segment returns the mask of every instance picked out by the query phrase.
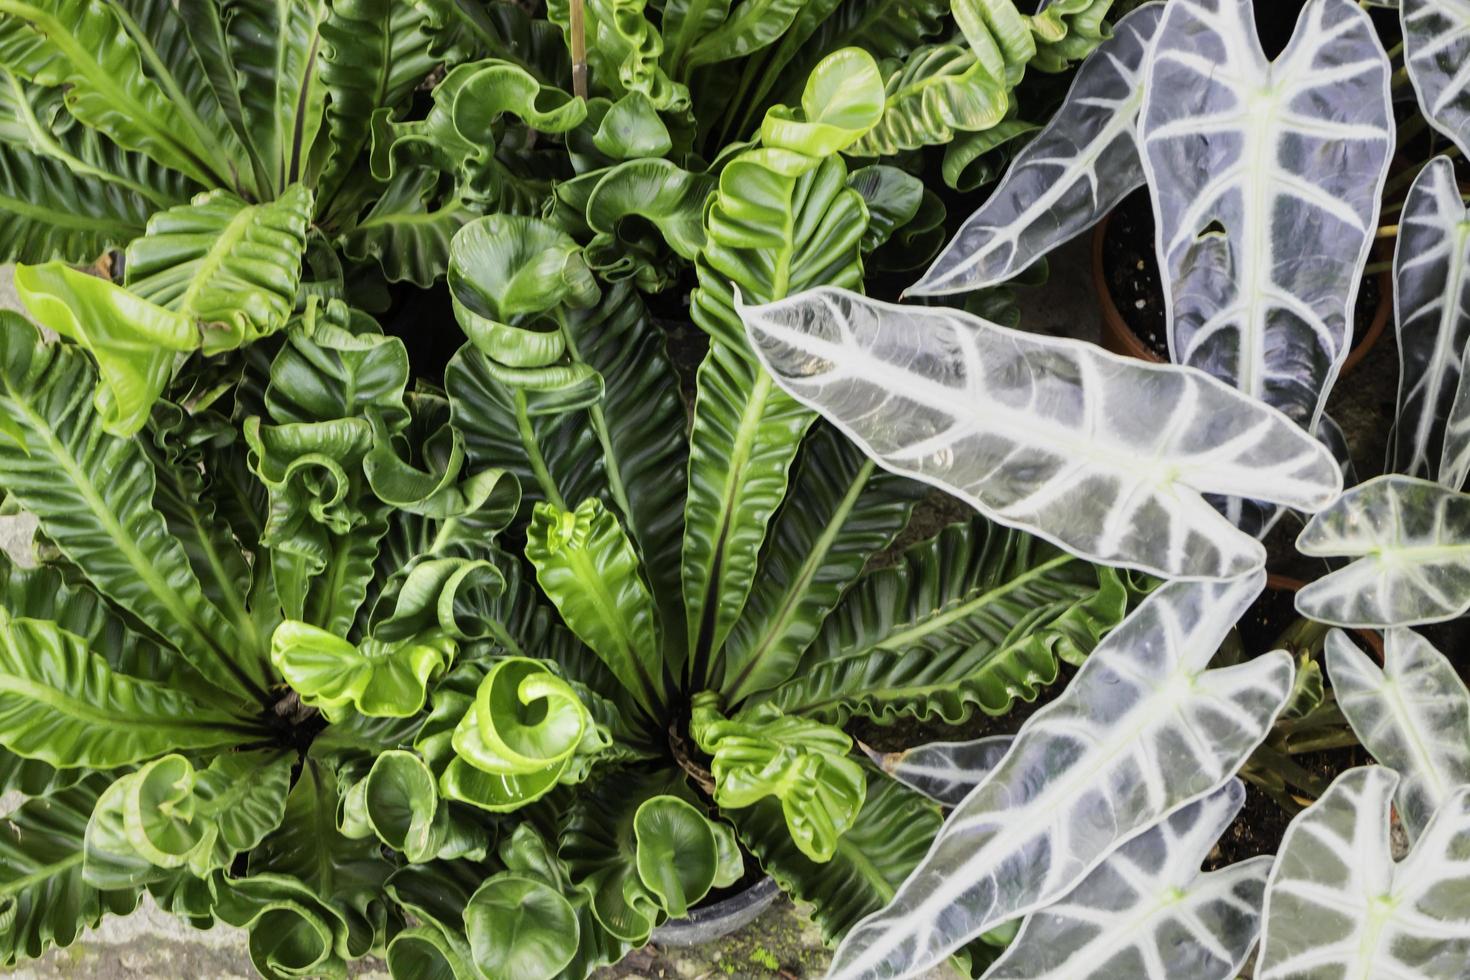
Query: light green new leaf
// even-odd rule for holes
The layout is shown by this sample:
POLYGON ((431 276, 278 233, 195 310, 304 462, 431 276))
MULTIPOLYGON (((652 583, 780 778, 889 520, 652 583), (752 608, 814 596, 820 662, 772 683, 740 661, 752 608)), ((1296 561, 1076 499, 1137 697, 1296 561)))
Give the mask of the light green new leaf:
POLYGON ((545 661, 514 657, 499 661, 480 679, 477 664, 455 671, 435 688, 432 711, 416 738, 415 747, 440 776, 439 789, 443 796, 495 812, 512 811, 541 797, 560 783, 576 783, 585 778, 594 759, 612 744, 607 728, 593 720, 578 691, 551 671, 545 661))
POLYGON ((0 931, 0 966, 13 967, 18 961, 38 958, 51 948, 68 946, 87 928, 94 926, 107 914, 127 915, 137 907, 139 892, 133 889, 102 891, 91 886, 83 879, 83 839, 89 817, 98 798, 109 782, 105 776, 93 775, 77 785, 27 802, 0 820, 0 920, 6 924, 0 931))
POLYGON ((206 355, 239 347, 283 328, 296 300, 308 225, 312 218, 313 193, 300 185, 293 185, 274 201, 253 206, 228 191, 214 191, 149 218, 146 235, 130 243, 126 250, 124 286, 138 297, 186 316, 196 328, 206 355))
POLYGON ((721 868, 721 845, 716 827, 690 803, 673 796, 658 796, 643 802, 634 814, 633 827, 636 843, 636 867, 643 885, 659 898, 670 915, 676 917, 687 916, 689 907, 700 900, 714 883, 721 868))
POLYGON ((800 112, 779 104, 769 109, 761 125, 761 139, 764 147, 787 150, 813 158, 822 158, 843 151, 862 139, 881 120, 884 110, 883 81, 877 64, 869 53, 860 48, 846 48, 829 54, 814 68, 803 91, 800 112))
POLYGON ((657 715, 667 699, 664 670, 657 633, 654 603, 640 571, 638 556, 615 516, 596 498, 587 499, 571 512, 546 502, 536 505, 527 534, 526 555, 535 567, 541 588, 561 612, 563 620, 608 666, 621 683, 650 714, 657 715))
POLYGON ((456 646, 448 637, 431 632, 398 641, 384 641, 369 637, 356 644, 308 623, 288 619, 275 629, 271 643, 271 659, 304 703, 319 708, 330 721, 342 718, 351 707, 370 717, 409 717, 419 712, 425 703, 428 684, 451 664, 456 646))
POLYGON ((863 805, 867 785, 861 764, 848 757, 853 742, 842 730, 813 721, 784 715, 774 705, 762 704, 726 720, 717 708, 718 697, 706 691, 694 698, 690 734, 702 750, 713 757, 710 768, 716 782, 715 799, 723 809, 746 808, 771 795, 780 800, 791 840, 808 858, 819 863, 832 859, 839 838, 851 827, 863 805))
POLYGON ((0 612, 0 744, 19 755, 44 761, 56 767, 114 768, 178 749, 217 749, 242 744, 263 734, 256 724, 207 705, 186 694, 157 683, 115 673, 105 659, 87 649, 83 640, 48 621, 17 619, 0 612))
POLYGON ((48 538, 84 573, 97 589, 134 616, 159 641, 178 650, 202 676, 226 693, 268 701, 265 691, 273 682, 267 661, 254 656, 204 594, 181 543, 168 534, 164 519, 153 507, 155 477, 144 451, 134 442, 106 435, 87 395, 96 380, 85 356, 73 347, 42 343, 36 330, 11 313, 0 317, 0 468, 7 491, 27 511, 37 516, 48 538))
POLYGON ((294 756, 274 749, 219 755, 207 768, 197 771, 185 756, 169 754, 115 780, 98 799, 86 829, 84 870, 87 882, 105 890, 131 888, 166 878, 182 867, 201 878, 218 869, 228 869, 238 854, 250 850, 281 823, 294 756))
POLYGON ((40 266, 17 266, 14 281, 16 292, 39 324, 74 340, 96 358, 100 379, 94 401, 106 432, 127 437, 141 429, 172 373, 177 355, 197 349, 201 336, 187 315, 170 311, 108 281, 70 268, 59 261, 40 266))
POLYGON ((1010 108, 1009 86, 963 45, 949 43, 926 46, 901 64, 884 64, 889 71, 882 119, 866 136, 851 147, 852 154, 864 156, 884 156, 928 145, 944 145, 959 133, 985 130, 1005 120, 1010 108))
POLYGON ((145 50, 125 27, 117 5, 95 3, 90 0, 3 0, 0 4, 0 65, 14 74, 45 86, 65 86, 68 111, 79 121, 100 131, 119 146, 142 153, 206 186, 234 186, 233 147, 221 144, 219 134, 203 126, 185 101, 164 88, 144 71, 145 50))

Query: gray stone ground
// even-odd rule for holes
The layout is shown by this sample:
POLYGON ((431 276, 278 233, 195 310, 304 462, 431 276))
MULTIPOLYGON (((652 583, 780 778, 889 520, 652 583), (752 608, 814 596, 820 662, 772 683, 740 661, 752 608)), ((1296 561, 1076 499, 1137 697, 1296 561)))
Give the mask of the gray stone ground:
MULTIPOLYGON (((243 980, 255 976, 248 959, 243 931, 227 927, 196 931, 160 912, 149 902, 131 917, 107 920, 68 949, 55 950, 38 961, 18 967, 6 975, 22 980, 243 980)), ((802 980, 823 975, 829 956, 808 916, 784 898, 748 927, 710 946, 686 950, 649 948, 635 953, 599 976, 599 980, 716 980, 720 978, 802 980)), ((1051 280, 1046 286, 1022 293, 1023 324, 1028 330, 1096 339, 1100 323, 1088 271, 1088 255, 1085 237, 1053 255, 1051 280)), ((0 548, 28 547, 30 529, 24 518, 0 518, 0 548)), ((9 267, 0 267, 0 308, 15 307, 9 267)), ((368 962, 355 975, 374 980, 387 980, 381 963, 368 962)), ((951 980, 958 975, 946 967, 928 973, 927 980, 951 980)), ((15 801, 0 799, 0 812, 8 811, 15 801)))

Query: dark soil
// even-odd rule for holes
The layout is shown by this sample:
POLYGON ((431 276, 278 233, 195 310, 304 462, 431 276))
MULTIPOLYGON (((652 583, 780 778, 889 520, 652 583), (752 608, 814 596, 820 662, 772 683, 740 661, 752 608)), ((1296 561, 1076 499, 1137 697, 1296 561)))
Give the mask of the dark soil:
MULTIPOLYGON (((1206 860, 1204 868, 1209 871, 1256 856, 1276 854, 1293 815, 1262 789, 1246 780, 1246 799, 1244 807, 1206 860)), ((1328 784, 1344 771, 1358 766, 1371 764, 1372 760, 1363 748, 1353 747, 1303 754, 1292 757, 1295 762, 1328 784)), ((1303 808, 1314 801, 1299 795, 1295 801, 1303 808)))
MULTIPOLYGON (((1137 337, 1161 360, 1169 360, 1165 306, 1155 247, 1155 224, 1148 189, 1139 189, 1128 196, 1111 215, 1104 233, 1103 274, 1111 299, 1124 321, 1137 337)), ((1362 280, 1354 313, 1353 347, 1358 344, 1371 326, 1381 294, 1378 276, 1368 276, 1362 280)))

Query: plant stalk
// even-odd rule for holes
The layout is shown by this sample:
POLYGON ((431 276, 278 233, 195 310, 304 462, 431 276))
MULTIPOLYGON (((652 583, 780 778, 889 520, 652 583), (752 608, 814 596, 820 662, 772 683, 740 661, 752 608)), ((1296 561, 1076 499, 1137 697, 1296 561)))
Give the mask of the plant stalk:
POLYGON ((574 95, 585 100, 588 96, 588 87, 587 83, 588 67, 586 58, 584 0, 570 0, 569 28, 572 60, 572 75, 574 95))

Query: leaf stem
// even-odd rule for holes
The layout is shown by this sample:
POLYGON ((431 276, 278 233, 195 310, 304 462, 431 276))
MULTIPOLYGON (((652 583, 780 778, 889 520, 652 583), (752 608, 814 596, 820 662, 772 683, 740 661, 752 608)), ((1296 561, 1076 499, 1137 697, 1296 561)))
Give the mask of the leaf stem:
POLYGON ((564 510, 568 509, 565 502, 548 468, 531 425, 524 391, 516 389, 513 396, 517 428, 523 447, 526 451, 530 466, 539 486, 549 502, 564 510))
POLYGON ((583 99, 588 98, 588 68, 586 55, 585 34, 584 0, 570 0, 569 30, 572 60, 573 95, 583 99))

